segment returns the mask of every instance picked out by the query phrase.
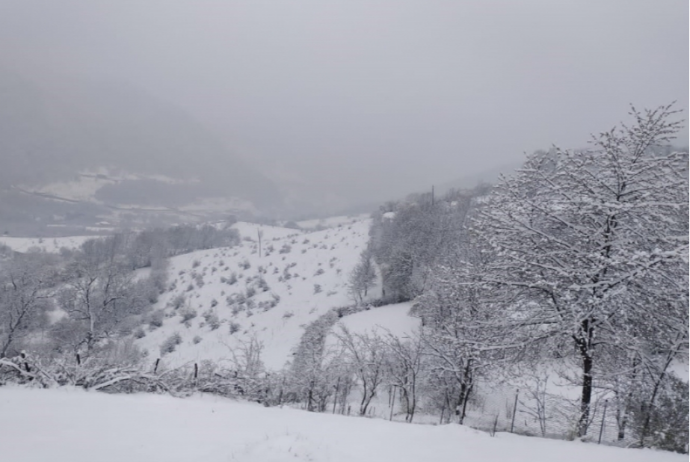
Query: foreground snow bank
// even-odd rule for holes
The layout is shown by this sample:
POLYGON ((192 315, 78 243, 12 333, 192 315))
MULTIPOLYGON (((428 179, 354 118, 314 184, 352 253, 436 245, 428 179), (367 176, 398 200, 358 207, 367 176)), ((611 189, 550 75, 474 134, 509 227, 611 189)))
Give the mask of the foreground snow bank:
POLYGON ((687 456, 647 450, 622 449, 575 442, 568 442, 499 434, 493 438, 487 434, 456 425, 436 426, 415 425, 360 418, 309 413, 290 409, 266 408, 248 403, 239 403, 216 397, 204 396, 182 399, 159 395, 110 395, 65 389, 44 390, 2 387, 0 391, 0 441, 2 460, 14 462, 45 461, 49 460, 74 462, 143 461, 149 462, 232 461, 252 462, 313 461, 343 462, 388 461, 400 462, 449 460, 486 461, 632 462, 653 461, 658 462, 687 460, 687 456))

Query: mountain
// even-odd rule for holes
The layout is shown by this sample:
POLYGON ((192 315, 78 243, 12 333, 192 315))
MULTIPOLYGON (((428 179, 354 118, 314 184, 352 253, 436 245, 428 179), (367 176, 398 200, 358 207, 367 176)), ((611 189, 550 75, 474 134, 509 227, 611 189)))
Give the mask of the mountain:
POLYGON ((262 209, 276 207, 281 201, 280 193, 271 181, 238 158, 221 142, 184 111, 128 84, 63 81, 42 85, 7 71, 0 71, 0 187, 5 193, 4 200, 19 201, 13 196, 7 196, 9 190, 46 194, 54 200, 64 199, 90 202, 94 204, 113 206, 121 205, 178 208, 203 200, 223 198, 250 202, 252 206, 262 209), (83 183, 87 177, 92 177, 89 197, 64 197, 55 191, 75 190, 74 183, 83 183))

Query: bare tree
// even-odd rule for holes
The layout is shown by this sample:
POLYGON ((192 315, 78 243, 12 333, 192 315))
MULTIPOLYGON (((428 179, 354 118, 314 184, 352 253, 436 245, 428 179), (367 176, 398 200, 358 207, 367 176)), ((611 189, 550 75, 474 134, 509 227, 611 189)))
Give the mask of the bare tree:
POLYGON ((348 289, 355 302, 360 306, 368 295, 368 291, 374 286, 376 279, 376 274, 373 261, 373 256, 370 247, 368 247, 360 253, 360 260, 353 270, 350 276, 348 289))
POLYGON ((412 422, 417 408, 420 389, 425 375, 425 352, 424 343, 420 336, 424 334, 420 331, 417 335, 411 338, 404 339, 389 333, 383 338, 387 348, 386 363, 386 375, 390 384, 400 389, 400 397, 404 405, 406 416, 406 422, 412 422))
POLYGON ((30 334, 40 321, 42 316, 50 306, 50 299, 53 295, 50 289, 54 283, 54 273, 47 256, 39 254, 15 254, 13 258, 5 263, 0 271, 0 358, 5 357, 15 342, 26 335, 30 334))
POLYGON ((359 334, 352 334, 345 326, 341 326, 340 331, 336 335, 347 355, 347 360, 349 361, 362 388, 362 398, 360 404, 359 415, 365 415, 371 401, 376 394, 378 387, 384 382, 385 345, 381 337, 377 333, 359 334))

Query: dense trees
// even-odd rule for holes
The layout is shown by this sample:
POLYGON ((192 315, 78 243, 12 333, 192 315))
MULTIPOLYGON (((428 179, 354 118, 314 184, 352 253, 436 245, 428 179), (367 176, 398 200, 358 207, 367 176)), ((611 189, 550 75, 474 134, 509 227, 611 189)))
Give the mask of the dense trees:
POLYGON ((392 302, 411 300, 425 291, 428 287, 432 270, 455 244, 463 230, 463 224, 475 196, 485 193, 486 189, 482 187, 468 192, 452 191, 442 198, 435 200, 431 194, 411 195, 407 200, 397 203, 388 203, 373 215, 373 221, 371 233, 372 254, 381 271, 384 300, 392 302))

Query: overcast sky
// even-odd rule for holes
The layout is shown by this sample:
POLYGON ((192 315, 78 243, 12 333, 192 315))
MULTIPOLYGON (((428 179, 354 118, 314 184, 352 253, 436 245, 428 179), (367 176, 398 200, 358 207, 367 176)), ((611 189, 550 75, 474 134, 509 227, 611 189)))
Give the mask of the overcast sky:
MULTIPOLYGON (((186 109, 217 134, 236 152, 275 177, 301 182, 321 194, 343 194, 353 200, 387 197, 520 160, 523 152, 551 146, 581 147, 591 133, 607 129, 625 117, 629 103, 650 107, 678 100, 678 108, 688 109, 688 0, 529 0, 369 1, 345 0, 147 1, 0 0, 0 65, 34 76, 68 75, 93 79, 125 80, 186 109)), ((687 145, 687 129, 679 143, 687 145)))

